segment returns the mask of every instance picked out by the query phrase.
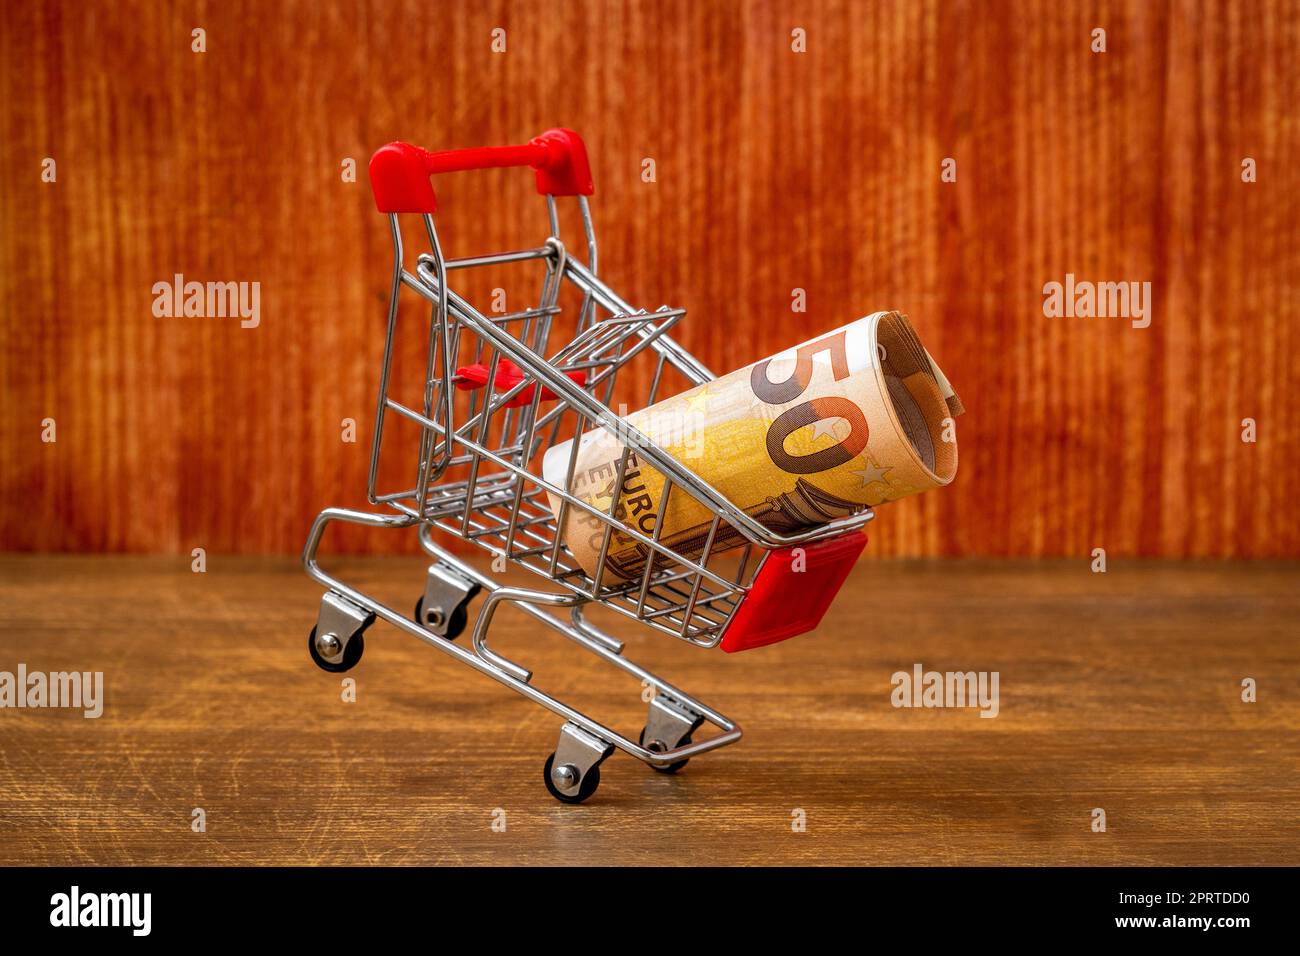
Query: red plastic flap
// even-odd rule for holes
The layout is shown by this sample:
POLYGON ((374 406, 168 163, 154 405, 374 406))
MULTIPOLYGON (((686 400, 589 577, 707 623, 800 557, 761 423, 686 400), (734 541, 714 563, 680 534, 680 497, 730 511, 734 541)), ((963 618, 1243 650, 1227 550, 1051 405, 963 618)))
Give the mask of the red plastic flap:
POLYGON ((728 653, 769 645, 814 630, 818 625, 868 542, 864 532, 855 531, 805 546, 776 550, 770 554, 726 630, 719 646, 728 653))
MULTIPOLYGON (((459 390, 474 390, 484 387, 488 382, 489 367, 481 363, 457 368, 453 381, 459 390)), ((522 370, 514 363, 506 359, 501 359, 498 364, 494 385, 496 392, 505 392, 519 383, 524 377, 522 370)), ((507 403, 505 407, 510 408, 530 405, 533 399, 534 385, 529 385, 507 403)), ((582 369, 563 373, 580 386, 586 386, 586 373, 582 369)), ((548 388, 543 387, 542 401, 552 401, 558 397, 548 388)))

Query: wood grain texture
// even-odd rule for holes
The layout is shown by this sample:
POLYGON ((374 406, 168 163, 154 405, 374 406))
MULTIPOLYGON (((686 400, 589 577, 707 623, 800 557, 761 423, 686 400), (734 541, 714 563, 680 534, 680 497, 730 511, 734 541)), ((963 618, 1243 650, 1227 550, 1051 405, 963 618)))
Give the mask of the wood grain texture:
MULTIPOLYGON (((653 636, 629 634, 628 654, 740 721, 746 736, 735 745, 696 759, 676 777, 662 777, 620 753, 605 762, 599 791, 582 807, 561 806, 542 790, 541 769, 560 720, 395 629, 378 624, 369 631, 354 704, 340 701, 340 680, 309 663, 305 640, 321 593, 294 565, 269 559, 217 559, 199 576, 180 558, 9 556, 0 559, 0 666, 104 671, 107 703, 98 721, 67 711, 0 710, 0 864, 602 863, 821 864, 1299 864, 1295 825, 1300 808, 1300 658, 1294 638, 1300 576, 1296 564, 1118 563, 1104 576, 1073 563, 880 562, 859 567, 818 633, 756 651, 724 656, 653 636), (894 709, 890 675, 917 662, 936 670, 997 670, 1000 675, 1000 715, 982 720, 974 710, 894 709), (1240 701, 1242 677, 1258 681, 1258 703, 1240 701), (189 829, 195 806, 207 812, 207 833, 189 829), (1107 813, 1107 833, 1090 830, 1095 806, 1107 813), (793 808, 807 813, 807 832, 791 832, 793 808), (495 809, 506 810, 507 832, 491 830, 495 809)), ((645 719, 638 685, 517 612, 505 610, 494 620, 494 645, 537 671, 535 683, 632 735, 645 719)), ((342 578, 405 610, 423 585, 420 562, 391 557, 340 561, 342 578)))
MULTIPOLYGON (((1300 555, 1300 427, 1296 418, 1300 195, 1300 3, 1257 2, 729 2, 554 0, 535 2, 5 2, 0 27, 0 547, 8 550, 293 553, 320 507, 362 502, 390 252, 363 173, 371 150, 397 137, 436 147, 516 142, 554 124, 580 129, 592 150, 604 275, 635 304, 688 307, 680 338, 718 371, 734 368, 881 307, 906 310, 967 401, 956 486, 889 507, 869 555, 1076 555, 1104 546, 1114 555, 1270 557, 1300 555), (1045 319, 1041 287, 1070 273, 1095 281, 1152 281, 1155 321, 1142 331, 1119 319, 1045 319), (262 325, 152 317, 152 285, 178 272, 191 279, 262 283, 262 325), (361 422, 358 444, 339 441, 341 419, 361 422), (1239 441, 1242 418, 1259 421, 1258 444, 1239 441), (794 287, 808 290, 808 315, 790 313, 794 287), (44 417, 57 419, 58 443, 39 442, 44 417), (345 157, 361 165, 360 183, 340 181, 345 157), (940 183, 942 158, 957 159, 957 183, 940 183), (790 52, 792 28, 807 30, 808 53, 790 52), (507 53, 490 52, 492 28, 507 29, 507 53), (1258 183, 1240 181, 1242 158, 1258 161, 1258 183), (1090 52, 1090 31, 1107 29, 1107 53, 1090 52), (190 52, 192 28, 207 30, 207 53, 190 52), (43 158, 57 159, 57 183, 40 182, 43 158), (656 159, 657 182, 641 182, 642 158, 656 159)), ((505 171, 449 178, 442 189, 444 233, 454 253, 535 243, 544 224, 526 175, 505 171)), ((415 549, 412 538, 349 530, 338 543, 347 550, 415 549)))

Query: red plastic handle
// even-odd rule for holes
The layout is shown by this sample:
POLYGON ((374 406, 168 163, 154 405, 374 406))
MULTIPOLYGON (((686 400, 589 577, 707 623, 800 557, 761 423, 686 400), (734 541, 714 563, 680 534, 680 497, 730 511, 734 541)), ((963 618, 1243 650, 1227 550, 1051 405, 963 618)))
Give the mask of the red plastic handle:
POLYGON ((385 213, 432 213, 436 211, 436 196, 429 176, 439 173, 492 168, 527 166, 535 170, 538 193, 560 196, 591 195, 594 191, 586 149, 581 137, 570 129, 557 128, 545 131, 525 145, 472 148, 433 152, 402 142, 389 143, 375 152, 369 164, 372 187, 379 210, 385 213))

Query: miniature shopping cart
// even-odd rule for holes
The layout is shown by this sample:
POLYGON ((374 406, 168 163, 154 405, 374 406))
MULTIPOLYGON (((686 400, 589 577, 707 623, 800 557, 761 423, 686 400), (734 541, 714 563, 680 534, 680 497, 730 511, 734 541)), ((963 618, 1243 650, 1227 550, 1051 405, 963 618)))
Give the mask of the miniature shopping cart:
POLYGON ((302 556, 308 574, 327 588, 308 644, 313 661, 328 672, 348 671, 362 658, 364 631, 379 618, 522 694, 563 719, 556 750, 544 763, 544 785, 560 802, 579 803, 596 791, 602 763, 616 748, 663 772, 674 773, 689 759, 740 739, 735 722, 625 657, 624 643, 591 618, 594 611, 702 647, 736 651, 773 643, 815 628, 866 542, 860 527, 873 517, 870 508, 782 535, 739 508, 612 410, 642 408, 673 392, 710 381, 713 374, 668 335, 685 310, 634 308, 597 277, 597 248, 587 197, 594 192, 584 143, 573 131, 552 128, 525 145, 431 152, 400 142, 381 147, 369 163, 377 208, 388 215, 395 253, 368 481, 368 501, 387 510, 377 513, 330 507, 315 519, 302 556), (490 623, 506 603, 642 681, 650 711, 640 735, 627 737, 534 685, 531 671, 488 646, 490 623), (550 231, 539 247, 448 260, 435 227, 431 173, 530 166, 546 203, 550 231), (622 488, 632 458, 664 475, 659 517, 672 494, 693 497, 715 516, 703 540, 688 550, 662 539, 659 521, 649 532, 625 522, 617 493, 606 510, 571 492, 579 436, 593 428, 612 431, 623 449, 613 488, 622 488), (324 530, 335 521, 385 528, 417 527, 421 544, 433 560, 411 618, 322 571, 317 556, 324 530), (412 293, 429 304, 427 333, 421 312, 417 338, 423 375, 407 403, 394 399, 400 300, 412 293), (381 450, 396 421, 419 443, 413 487, 380 493, 381 450), (485 269, 531 273, 527 308, 504 311, 502 285, 474 299, 472 273, 485 269), (604 530, 597 565, 585 571, 559 532, 571 511, 604 530), (584 233, 580 259, 561 241, 559 197, 575 197, 584 233), (644 566, 630 577, 610 570, 610 543, 615 533, 638 549, 644 566), (574 438, 564 483, 546 481, 540 464, 544 452, 574 438), (430 250, 408 261, 402 225, 421 230, 430 250), (506 584, 500 573, 512 565, 537 576, 537 588, 506 584), (465 559, 469 543, 491 554, 491 570, 481 570, 465 559), (453 642, 467 626, 474 601, 479 602, 468 646, 453 642))

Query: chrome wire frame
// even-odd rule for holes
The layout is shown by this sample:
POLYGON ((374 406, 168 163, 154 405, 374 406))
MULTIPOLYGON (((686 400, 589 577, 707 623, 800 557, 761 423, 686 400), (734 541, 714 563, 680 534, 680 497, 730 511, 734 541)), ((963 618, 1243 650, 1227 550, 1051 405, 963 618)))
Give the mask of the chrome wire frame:
POLYGON ((782 535, 763 526, 610 408, 616 378, 631 362, 653 363, 645 407, 657 401, 666 371, 680 374, 689 386, 713 380, 711 371, 667 334, 686 313, 666 306, 651 312, 634 308, 598 278, 596 241, 586 197, 578 197, 588 254, 584 265, 561 243, 555 198, 546 197, 550 235, 536 248, 447 260, 431 215, 422 216, 431 251, 417 255, 415 272, 408 271, 398 216, 390 215, 394 264, 367 490, 368 500, 394 513, 373 513, 333 507, 318 515, 304 550, 303 564, 311 578, 371 613, 508 686, 601 740, 653 766, 664 767, 740 739, 736 723, 624 657, 624 643, 587 620, 584 612, 593 603, 696 646, 716 647, 771 549, 810 543, 862 526, 873 517, 870 509, 797 534, 782 535), (531 685, 531 672, 487 645, 489 624, 500 604, 508 602, 581 646, 654 687, 718 729, 710 738, 654 752, 531 685), (324 531, 333 521, 388 528, 417 527, 423 550, 487 592, 465 649, 323 571, 316 557, 324 531), (643 533, 618 518, 619 493, 606 511, 571 493, 580 435, 598 427, 613 433, 623 447, 612 488, 623 489, 633 449, 638 462, 657 470, 665 480, 653 533, 643 533), (449 276, 463 269, 540 262, 545 270, 537 305, 508 314, 486 315, 449 286, 449 276), (390 396, 400 293, 405 286, 427 302, 430 309, 424 392, 418 408, 390 396), (390 412, 421 427, 415 487, 380 494, 378 478, 386 417, 390 412), (682 493, 714 515, 699 555, 675 551, 660 538, 668 498, 682 493), (547 581, 549 590, 505 586, 432 538, 435 529, 455 536, 547 581), (593 574, 582 567, 559 533, 574 508, 603 526, 603 542, 593 574), (561 290, 566 281, 582 294, 572 339, 547 357, 561 290), (606 572, 613 534, 641 545, 649 559, 634 580, 606 572), (457 410, 455 368, 465 346, 473 363, 487 362, 487 384, 457 410), (565 479, 558 486, 542 477, 538 454, 572 437, 565 479), (502 360, 513 362, 523 379, 501 391, 495 386, 502 360), (507 407, 530 387, 531 402, 507 407), (453 469, 468 472, 463 479, 441 481, 453 469), (546 609, 568 609, 568 621, 546 609), (566 373, 585 373, 580 385, 566 373), (547 497, 560 502, 557 515, 547 497))

